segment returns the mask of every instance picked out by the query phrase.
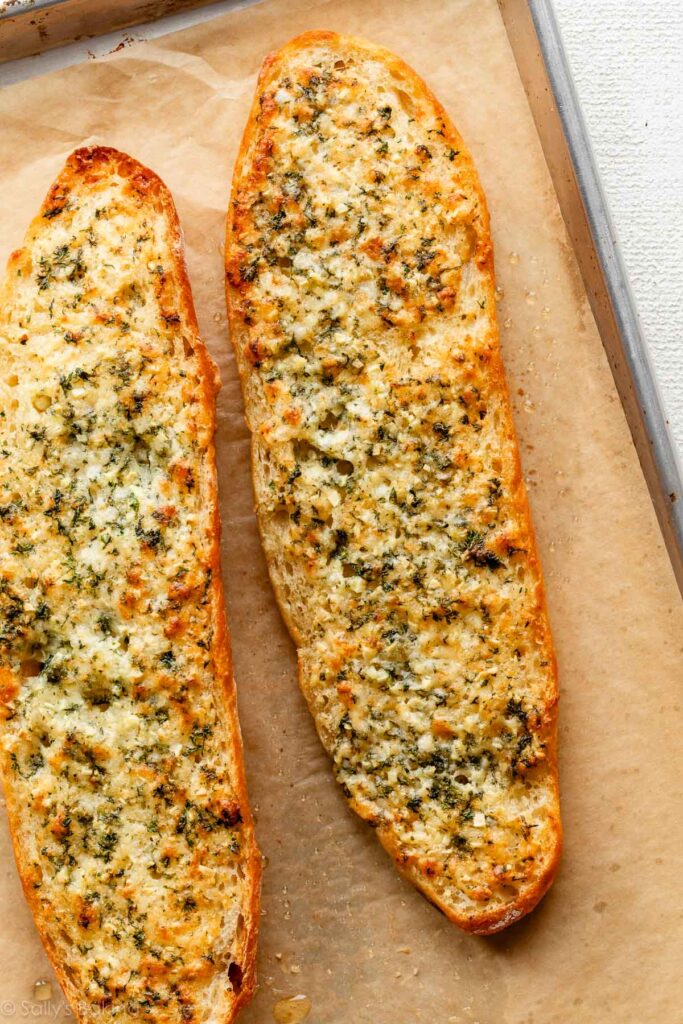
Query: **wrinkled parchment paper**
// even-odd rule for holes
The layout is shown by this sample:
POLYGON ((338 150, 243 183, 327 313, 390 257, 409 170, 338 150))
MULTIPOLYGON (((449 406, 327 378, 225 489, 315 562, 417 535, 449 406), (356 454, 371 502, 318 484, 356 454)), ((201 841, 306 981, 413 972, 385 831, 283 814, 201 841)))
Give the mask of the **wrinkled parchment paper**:
MULTIPOLYGON (((160 173, 175 195, 187 242, 189 266, 200 325, 222 373, 217 444, 223 520, 223 560, 250 790, 266 859, 257 994, 243 1024, 267 1024, 279 997, 305 993, 312 1001, 310 1024, 681 1024, 683 1017, 678 965, 683 840, 679 761, 682 611, 639 466, 564 228, 495 0, 269 0, 180 33, 7 89, 0 94, 0 259, 16 246, 70 150, 92 141, 120 147, 160 173), (364 35, 399 52, 425 77, 449 110, 474 153, 491 208, 499 283, 502 338, 526 474, 545 572, 561 680, 561 781, 566 842, 562 870, 551 892, 531 918, 492 940, 464 936, 398 877, 370 830, 352 815, 336 787, 296 684, 295 657, 270 590, 254 519, 243 410, 225 323, 221 247, 231 170, 262 56, 298 32, 324 27, 364 35)), ((0 1018, 66 1015, 55 980, 49 1002, 34 999, 34 981, 52 976, 23 900, 4 830, 0 851, 0 1018)))

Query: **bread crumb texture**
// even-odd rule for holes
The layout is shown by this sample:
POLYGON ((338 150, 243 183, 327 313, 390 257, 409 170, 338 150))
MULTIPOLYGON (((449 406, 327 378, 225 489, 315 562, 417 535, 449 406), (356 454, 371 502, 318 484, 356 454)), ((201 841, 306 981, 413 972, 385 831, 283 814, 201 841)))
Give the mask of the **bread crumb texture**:
POLYGON ((0 436, 0 735, 2 771, 20 874, 41 933, 79 1020, 227 1021, 252 981, 248 964, 257 873, 250 816, 244 794, 218 566, 214 450, 214 371, 198 336, 172 200, 159 179, 122 154, 95 148, 74 153, 29 231, 24 247, 12 256, 0 303, 1 385, 0 436))
POLYGON ((554 658, 498 343, 490 233, 486 206, 470 155, 440 106, 406 64, 376 47, 325 32, 297 38, 266 61, 236 171, 227 240, 227 283, 233 338, 245 390, 261 528, 276 592, 299 650, 301 684, 338 779, 354 810, 372 825, 402 871, 461 926, 474 931, 493 932, 530 910, 550 884, 559 855, 560 831, 554 744, 556 693, 554 658))

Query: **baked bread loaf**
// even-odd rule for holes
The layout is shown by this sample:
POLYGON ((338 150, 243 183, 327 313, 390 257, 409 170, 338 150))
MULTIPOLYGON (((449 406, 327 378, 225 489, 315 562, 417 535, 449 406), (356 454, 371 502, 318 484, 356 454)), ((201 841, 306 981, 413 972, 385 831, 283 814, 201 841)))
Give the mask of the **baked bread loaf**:
POLYGON ((121 152, 95 147, 76 151, 51 189, 21 248, 12 255, 0 301, 0 539, 0 761, 17 863, 28 902, 57 975, 79 1021, 229 1022, 253 991, 260 865, 247 801, 219 564, 219 520, 213 435, 218 374, 199 337, 173 201, 158 177, 121 152))
POLYGON ((556 870, 561 842, 556 767, 556 672, 541 579, 499 348, 491 239, 486 203, 470 155, 445 112, 416 74, 394 55, 361 40, 316 31, 297 38, 265 60, 236 166, 227 232, 226 271, 230 324, 253 442, 253 466, 259 522, 276 596, 298 649, 301 686, 351 808, 370 823, 402 872, 460 927, 481 934, 496 932, 529 911, 546 891, 556 870))

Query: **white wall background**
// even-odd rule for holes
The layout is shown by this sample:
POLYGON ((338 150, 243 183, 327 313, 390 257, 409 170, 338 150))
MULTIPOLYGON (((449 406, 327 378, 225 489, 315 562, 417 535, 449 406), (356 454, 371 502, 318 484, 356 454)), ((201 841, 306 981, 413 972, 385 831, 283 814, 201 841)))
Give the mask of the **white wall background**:
POLYGON ((650 347, 673 433, 683 454, 683 0, 554 0, 565 44, 644 329, 650 347))

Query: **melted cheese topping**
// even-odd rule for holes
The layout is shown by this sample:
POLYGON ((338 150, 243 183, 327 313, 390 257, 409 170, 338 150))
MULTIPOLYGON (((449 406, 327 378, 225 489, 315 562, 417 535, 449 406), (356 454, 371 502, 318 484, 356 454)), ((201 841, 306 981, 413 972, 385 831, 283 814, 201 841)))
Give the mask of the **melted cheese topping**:
POLYGON ((231 764, 234 736, 214 662, 212 626, 218 613, 212 575, 214 489, 212 396, 186 315, 166 208, 146 187, 106 166, 98 177, 55 186, 24 247, 11 260, 0 316, 3 361, 0 424, 0 527, 4 553, 0 576, 0 686, 3 773, 27 887, 42 927, 60 953, 85 1019, 99 1012, 121 1020, 193 1021, 226 1014, 240 967, 231 964, 245 928, 242 817, 231 764))
POLYGON ((444 904, 465 917, 514 904, 556 854, 558 796, 546 758, 555 695, 552 656, 498 349, 488 223, 471 161, 431 98, 415 90, 408 73, 359 48, 321 42, 295 49, 273 63, 262 84, 259 109, 234 191, 227 271, 255 450, 259 512, 274 582, 299 648, 304 690, 344 790, 357 812, 370 821, 404 868, 444 904))

